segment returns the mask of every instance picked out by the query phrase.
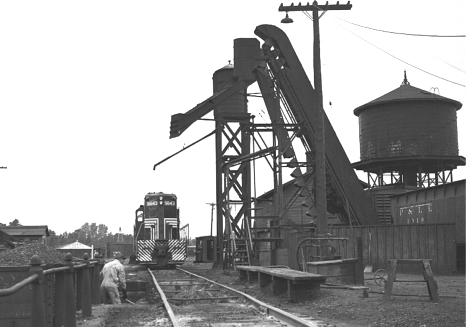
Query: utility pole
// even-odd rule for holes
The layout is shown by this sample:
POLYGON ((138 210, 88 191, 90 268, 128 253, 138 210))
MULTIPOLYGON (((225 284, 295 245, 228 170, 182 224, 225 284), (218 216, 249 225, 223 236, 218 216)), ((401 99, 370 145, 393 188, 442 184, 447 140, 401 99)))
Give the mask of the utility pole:
POLYGON ((216 204, 214 203, 206 203, 206 204, 211 206, 211 232, 210 236, 212 236, 213 228, 213 216, 214 208, 216 204))
POLYGON ((119 227, 119 233, 117 235, 117 242, 120 242, 120 238, 122 243, 123 241, 123 236, 121 232, 121 227, 119 227))
POLYGON ((314 85, 316 93, 317 102, 316 104, 318 109, 317 126, 315 133, 315 153, 316 171, 315 175, 316 181, 315 205, 317 216, 317 224, 316 234, 327 234, 327 228, 326 180, 325 134, 324 125, 324 114, 322 90, 320 50, 319 20, 327 10, 350 10, 352 7, 349 0, 346 4, 342 4, 329 5, 327 1, 325 5, 319 5, 315 0, 311 6, 308 2, 307 5, 296 5, 286 6, 280 5, 279 11, 286 11, 288 21, 282 22, 293 22, 288 16, 288 11, 312 11, 313 27, 313 58, 314 80, 314 85), (322 15, 318 15, 319 11, 323 11, 322 15))

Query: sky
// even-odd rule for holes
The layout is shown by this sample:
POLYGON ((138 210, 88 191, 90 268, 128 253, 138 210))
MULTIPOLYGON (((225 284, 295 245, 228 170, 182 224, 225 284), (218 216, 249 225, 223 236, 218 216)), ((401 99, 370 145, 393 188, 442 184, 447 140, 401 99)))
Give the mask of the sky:
MULTIPOLYGON (((212 95, 212 74, 233 59, 233 40, 237 38, 254 38, 256 25, 275 24, 287 34, 310 80, 313 75, 312 38, 312 22, 303 12, 290 12, 293 24, 280 24, 286 13, 277 11, 281 2, 267 1, 72 1, 19 1, 0 1, 0 166, 8 168, 0 170, 0 222, 7 224, 17 218, 22 225, 45 225, 57 233, 72 232, 86 223, 106 224, 112 233, 132 233, 135 213, 148 191, 177 194, 182 225, 190 224, 190 237, 211 235, 211 203, 215 201, 215 153, 214 138, 210 137, 153 169, 155 164, 214 130, 214 122, 198 120, 178 138, 169 139, 171 115, 188 111, 212 95)), ((466 35, 466 4, 463 0, 435 1, 390 1, 354 0, 350 11, 330 11, 320 18, 322 75, 324 108, 351 162, 360 161, 358 119, 353 113, 354 109, 399 87, 405 70, 412 86, 428 91, 435 86, 441 95, 466 104, 466 37, 422 37, 380 32, 360 27, 354 24, 392 32, 435 35, 466 35)), ((458 112, 459 155, 466 157, 466 110, 463 106, 458 112)), ((271 172, 257 176, 255 192, 260 195, 272 188, 271 172)), ((268 122, 264 104, 252 100, 248 110, 260 122, 268 122)), ((454 171, 454 180, 465 179, 465 166, 454 171)))

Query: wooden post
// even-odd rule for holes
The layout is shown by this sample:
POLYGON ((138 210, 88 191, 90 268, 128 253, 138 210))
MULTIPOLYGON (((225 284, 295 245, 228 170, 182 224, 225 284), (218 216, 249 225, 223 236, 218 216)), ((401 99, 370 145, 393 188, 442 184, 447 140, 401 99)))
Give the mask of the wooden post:
POLYGON ((73 277, 74 273, 74 269, 72 261, 72 257, 71 253, 67 253, 65 257, 66 264, 65 265, 69 267, 69 270, 65 272, 65 283, 64 287, 65 299, 65 311, 64 315, 65 321, 64 327, 76 327, 76 301, 74 289, 74 279, 73 277))
MULTIPOLYGON (((315 201, 317 216, 317 234, 327 234, 327 216, 326 193, 325 141, 324 122, 324 114, 322 94, 321 64, 320 57, 320 41, 319 24, 318 9, 317 7, 312 11, 313 23, 313 58, 314 80, 318 111, 317 122, 317 128, 315 132, 315 153, 316 171, 315 175, 316 181, 316 188, 315 201)), ((313 5, 318 4, 314 1, 313 5)))
POLYGON ((438 303, 439 301, 439 297, 437 289, 438 288, 433 276, 430 263, 428 259, 423 259, 422 262, 423 267, 424 277, 426 281, 429 294, 430 298, 433 302, 438 303))
POLYGON ((32 299, 31 303, 32 307, 31 312, 31 325, 38 327, 46 327, 46 323, 44 301, 43 287, 42 283, 44 279, 43 270, 41 266, 41 262, 40 258, 36 254, 31 258, 30 263, 31 267, 29 271, 29 275, 38 275, 39 278, 32 282, 32 299))
POLYGON ((397 260, 395 259, 390 259, 392 260, 388 260, 389 264, 389 268, 388 279, 386 283, 385 288, 383 299, 385 301, 389 301, 391 298, 393 286, 393 282, 394 282, 396 276, 397 260))
POLYGON ((82 290, 83 280, 83 269, 76 269, 75 271, 75 275, 74 275, 76 279, 75 281, 76 285, 75 284, 76 298, 76 310, 79 311, 82 309, 82 296, 83 288, 82 290))
POLYGON ((279 10, 287 12, 292 11, 312 11, 313 25, 313 55, 314 85, 316 94, 318 114, 315 135, 315 157, 316 165, 315 184, 316 188, 315 201, 317 216, 317 229, 316 234, 327 234, 327 218, 326 195, 326 166, 325 145, 324 114, 322 91, 321 66, 320 55, 320 44, 319 21, 320 17, 318 11, 339 10, 350 10, 352 6, 349 1, 347 4, 341 4, 329 5, 328 3, 319 6, 316 0, 312 4, 300 5, 302 4, 286 6, 280 5, 279 10))
MULTIPOLYGON (((439 301, 439 297, 437 289, 437 285, 434 279, 433 274, 431 270, 430 259, 401 259, 399 260, 393 259, 389 261, 389 272, 388 279, 385 286, 385 291, 384 295, 383 300, 386 301, 390 300, 392 292, 393 286, 393 282, 395 281, 396 277, 397 264, 400 260, 400 263, 413 264, 417 264, 421 263, 422 265, 424 280, 426 282, 429 294, 430 300, 436 303, 440 302, 439 301)), ((421 282, 419 281, 413 281, 416 282, 421 282)))
POLYGON ((364 275, 363 270, 364 272, 363 261, 363 250, 362 237, 356 237, 357 245, 357 260, 358 260, 355 266, 355 281, 356 285, 364 285, 364 275))
POLYGON ((64 326, 65 303, 64 285, 65 281, 65 272, 59 272, 55 274, 55 308, 54 323, 54 327, 60 327, 64 326))
POLYGON ((92 315, 92 306, 91 302, 92 298, 91 293, 90 267, 89 262, 89 256, 86 252, 83 256, 83 258, 87 266, 83 268, 82 279, 82 316, 85 317, 91 317, 92 315))
POLYGON ((94 262, 94 266, 92 269, 92 304, 101 304, 100 291, 100 270, 101 268, 100 261, 98 258, 98 261, 94 262))

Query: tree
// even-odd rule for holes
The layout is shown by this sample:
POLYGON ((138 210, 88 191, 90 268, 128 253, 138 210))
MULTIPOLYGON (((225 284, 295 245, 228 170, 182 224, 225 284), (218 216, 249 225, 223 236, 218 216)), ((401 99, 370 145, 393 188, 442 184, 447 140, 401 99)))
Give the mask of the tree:
POLYGON ((97 228, 97 243, 99 247, 105 247, 106 245, 106 239, 108 231, 108 227, 107 226, 103 224, 99 224, 97 228))
POLYGON ((96 223, 91 223, 89 226, 89 234, 92 240, 99 238, 98 237, 98 225, 97 227, 96 223))
MULTIPOLYGON (((48 245, 54 248, 77 241, 90 246, 92 245, 96 248, 106 248, 108 243, 114 243, 118 242, 129 243, 133 242, 133 234, 121 234, 119 233, 115 234, 109 233, 108 228, 105 224, 85 223, 79 228, 72 232, 65 232, 59 235, 58 235, 53 231, 49 229, 50 236, 48 240, 48 245)), ((19 223, 17 220, 15 223, 19 223)))
POLYGON ((15 227, 19 226, 23 226, 19 223, 18 219, 15 219, 9 223, 9 226, 15 227))
POLYGON ((50 236, 48 237, 47 244, 48 246, 53 247, 55 248, 60 246, 66 244, 66 238, 61 235, 57 235, 56 232, 50 229, 49 228, 49 232, 50 236))

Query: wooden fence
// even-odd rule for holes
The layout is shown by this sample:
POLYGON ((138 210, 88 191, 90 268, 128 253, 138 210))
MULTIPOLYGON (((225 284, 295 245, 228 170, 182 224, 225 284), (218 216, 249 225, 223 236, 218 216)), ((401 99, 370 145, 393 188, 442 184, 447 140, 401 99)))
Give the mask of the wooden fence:
MULTIPOLYGON (((438 223, 434 224, 394 225, 360 226, 351 227, 347 226, 332 227, 331 232, 334 237, 349 238, 347 244, 339 242, 335 244, 340 244, 337 254, 345 258, 356 258, 356 237, 362 237, 364 265, 373 264, 373 271, 380 269, 387 269, 388 259, 431 259, 431 266, 434 273, 438 274, 455 272, 457 268, 456 255, 456 241, 455 236, 456 225, 452 223, 438 223)), ((289 267, 299 269, 295 258, 299 242, 306 237, 310 237, 310 233, 297 232, 289 234, 289 267)), ((420 272, 411 270, 410 266, 398 266, 398 272, 420 272)))

